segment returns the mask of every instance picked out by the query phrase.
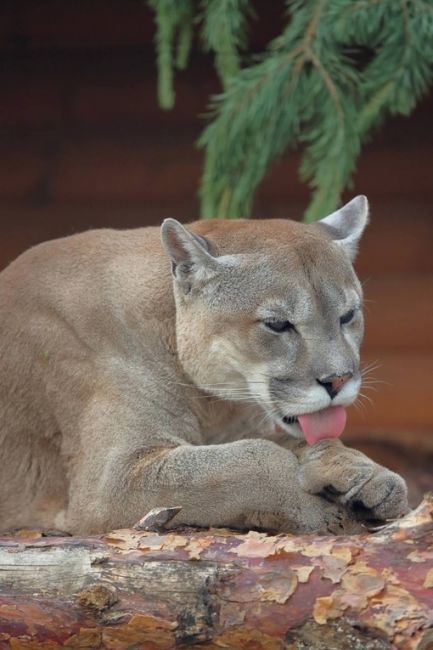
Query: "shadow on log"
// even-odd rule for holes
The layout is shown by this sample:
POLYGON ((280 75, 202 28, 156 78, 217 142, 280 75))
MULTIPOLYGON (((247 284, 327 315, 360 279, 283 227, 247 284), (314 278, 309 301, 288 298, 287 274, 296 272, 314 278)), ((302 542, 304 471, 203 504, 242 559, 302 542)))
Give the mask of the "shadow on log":
POLYGON ((209 649, 281 650, 285 649, 338 650, 433 649, 433 497, 426 497, 419 507, 403 519, 372 534, 337 537, 270 535, 254 532, 239 534, 227 530, 156 532, 131 529, 115 531, 102 537, 77 538, 43 537, 29 531, 26 536, 0 539, 0 648, 53 650, 57 648, 162 649, 194 646, 209 649))

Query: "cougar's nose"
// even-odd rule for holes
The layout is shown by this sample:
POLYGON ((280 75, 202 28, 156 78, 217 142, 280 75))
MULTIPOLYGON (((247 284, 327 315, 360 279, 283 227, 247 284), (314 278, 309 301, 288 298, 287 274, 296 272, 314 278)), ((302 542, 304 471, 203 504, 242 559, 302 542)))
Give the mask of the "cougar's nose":
POLYGON ((331 375, 322 379, 317 379, 318 383, 325 388, 332 400, 336 396, 343 386, 345 384, 352 378, 353 374, 352 372, 350 372, 340 375, 331 375))

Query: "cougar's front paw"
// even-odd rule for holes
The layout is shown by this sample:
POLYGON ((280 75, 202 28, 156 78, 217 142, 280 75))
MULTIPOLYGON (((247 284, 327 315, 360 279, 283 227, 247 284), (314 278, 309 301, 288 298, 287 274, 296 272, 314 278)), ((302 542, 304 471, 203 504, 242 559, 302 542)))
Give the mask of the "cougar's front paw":
POLYGON ((349 500, 349 504, 355 511, 360 518, 371 518, 383 520, 398 518, 408 512, 407 486, 403 478, 397 474, 376 464, 376 471, 370 480, 365 483, 359 491, 349 500))
POLYGON ((374 462, 360 452, 343 446, 340 441, 330 440, 324 440, 311 447, 304 449, 300 455, 300 482, 303 489, 312 494, 320 494, 328 498, 336 500, 353 510, 357 517, 363 519, 394 519, 408 512, 407 489, 405 481, 398 475, 374 462))
POLYGON ((349 534, 357 534, 365 531, 364 527, 351 511, 342 504, 338 502, 332 502, 317 495, 308 494, 302 489, 299 496, 299 507, 296 518, 290 519, 290 525, 282 528, 282 532, 288 532, 300 534, 336 535, 349 534))

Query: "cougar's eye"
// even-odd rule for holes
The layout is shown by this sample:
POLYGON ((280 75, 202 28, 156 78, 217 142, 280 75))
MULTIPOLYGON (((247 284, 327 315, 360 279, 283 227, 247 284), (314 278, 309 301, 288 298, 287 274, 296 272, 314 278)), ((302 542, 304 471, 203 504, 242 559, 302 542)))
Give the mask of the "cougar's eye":
POLYGON ((263 321, 266 327, 274 332, 279 333, 287 332, 287 331, 295 329, 293 324, 289 321, 263 321))
POLYGON ((354 309, 353 309, 349 311, 340 318, 340 324, 342 325, 350 323, 354 317, 355 311, 354 309))

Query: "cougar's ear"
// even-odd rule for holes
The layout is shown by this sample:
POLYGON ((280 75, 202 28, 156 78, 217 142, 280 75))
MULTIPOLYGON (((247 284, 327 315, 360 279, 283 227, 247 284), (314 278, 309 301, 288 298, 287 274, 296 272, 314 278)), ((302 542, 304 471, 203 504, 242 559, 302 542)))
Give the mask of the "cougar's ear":
POLYGON ((367 198, 360 194, 338 210, 316 223, 325 227, 326 231, 330 234, 335 242, 344 249, 350 260, 353 262, 356 256, 360 239, 365 228, 368 223, 369 207, 367 198))
POLYGON ((218 260, 208 252, 208 243, 205 238, 195 235, 190 232, 181 224, 177 220, 169 218, 164 220, 161 229, 161 240, 164 248, 171 260, 172 264, 172 272, 180 287, 185 294, 189 293, 193 286, 197 286, 202 282, 212 276, 215 272, 218 266, 218 260))

